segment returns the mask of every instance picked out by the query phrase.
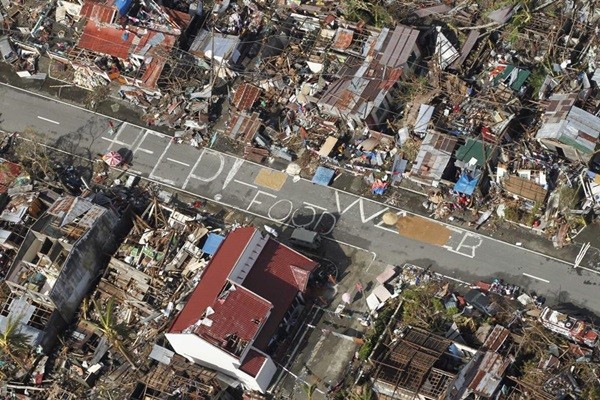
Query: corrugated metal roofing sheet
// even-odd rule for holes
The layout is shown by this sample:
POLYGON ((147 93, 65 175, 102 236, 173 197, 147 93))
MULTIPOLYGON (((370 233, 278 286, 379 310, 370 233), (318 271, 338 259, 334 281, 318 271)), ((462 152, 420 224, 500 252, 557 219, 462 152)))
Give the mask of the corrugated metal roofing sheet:
POLYGON ((383 53, 380 60, 381 64, 386 65, 384 66, 395 68, 400 67, 407 62, 416 43, 419 31, 413 29, 402 25, 397 25, 389 41, 383 50, 383 53))
POLYGON ((427 133, 428 125, 432 117, 435 107, 430 105, 425 104, 421 104, 420 107, 419 112, 416 123, 415 122, 414 132, 421 133, 427 133))
POLYGON ((90 20, 86 24, 82 35, 79 40, 77 47, 101 54, 113 56, 122 59, 127 59, 133 42, 136 35, 120 28, 105 26, 101 26, 90 20))
POLYGON ((498 388, 503 378, 510 361, 499 354, 487 350, 480 364, 477 373, 469 385, 469 388, 477 394, 486 398, 490 398, 498 388))
POLYGON ((414 14, 421 18, 427 17, 427 16, 435 14, 445 14, 451 10, 451 9, 452 8, 445 4, 439 4, 441 5, 436 5, 434 6, 421 8, 414 11, 414 14))
POLYGON ((454 66, 456 67, 462 65, 465 61, 475 45, 479 37, 480 30, 471 30, 467 38, 463 44, 460 51, 460 57, 455 61, 454 66))
POLYGON ((80 12, 80 16, 87 18, 95 22, 100 23, 113 23, 115 19, 117 11, 115 7, 102 4, 95 2, 90 1, 86 1, 83 5, 80 12))
POLYGON ((416 177, 420 179, 437 181, 441 179, 444 171, 448 165, 457 142, 456 138, 448 135, 444 135, 436 132, 432 132, 427 134, 422 144, 410 174, 412 178, 416 177))
POLYGON ((234 107, 241 111, 249 110, 259 97, 260 93, 260 89, 253 85, 243 82, 238 88, 235 93, 232 104, 234 105, 234 107))
POLYGON ((351 44, 353 40, 354 34, 352 30, 339 27, 337 31, 332 45, 332 48, 339 50, 343 50, 348 48, 351 44))

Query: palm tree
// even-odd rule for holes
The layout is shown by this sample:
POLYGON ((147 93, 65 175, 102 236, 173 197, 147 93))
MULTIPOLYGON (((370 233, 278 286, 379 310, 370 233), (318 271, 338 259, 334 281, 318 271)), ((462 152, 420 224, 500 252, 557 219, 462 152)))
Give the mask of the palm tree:
POLYGON ((23 362, 30 347, 29 340, 30 340, 30 336, 20 331, 20 319, 14 319, 9 316, 4 331, 0 333, 0 353, 7 355, 22 369, 26 369, 25 365, 23 362))
POLYGON ((308 400, 312 400, 313 396, 314 393, 317 387, 316 383, 309 384, 305 382, 303 382, 301 386, 306 395, 306 399, 308 400))
POLYGON ((130 330, 124 322, 118 322, 114 312, 115 305, 113 296, 111 297, 104 308, 100 307, 98 303, 93 299, 93 304, 98 314, 98 321, 97 326, 103 333, 110 346, 116 349, 120 353, 121 353, 134 369, 138 369, 136 365, 131 359, 124 346, 125 340, 130 337, 130 330))

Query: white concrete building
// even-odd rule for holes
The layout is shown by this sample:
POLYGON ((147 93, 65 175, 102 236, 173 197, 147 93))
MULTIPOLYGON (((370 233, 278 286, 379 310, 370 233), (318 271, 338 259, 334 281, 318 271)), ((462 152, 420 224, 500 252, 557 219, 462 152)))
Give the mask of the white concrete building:
POLYGON ((302 295, 306 289, 310 275, 318 264, 267 236, 263 236, 257 229, 249 227, 235 230, 222 243, 204 272, 197 286, 184 307, 173 323, 166 336, 176 352, 193 362, 212 368, 241 382, 246 388, 262 392, 266 391, 277 369, 276 365, 271 356, 290 330, 301 311, 303 302, 302 295))

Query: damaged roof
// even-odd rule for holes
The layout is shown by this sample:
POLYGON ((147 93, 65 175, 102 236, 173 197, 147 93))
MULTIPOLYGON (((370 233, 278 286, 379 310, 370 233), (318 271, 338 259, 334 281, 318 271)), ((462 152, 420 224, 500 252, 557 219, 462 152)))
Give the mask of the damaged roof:
POLYGON ((377 368, 374 375, 375 387, 384 387, 387 393, 416 395, 417 394, 423 395, 429 398, 441 398, 451 383, 455 375, 447 371, 435 367, 436 366, 451 342, 444 338, 430 333, 418 328, 411 328, 405 336, 385 346, 385 350, 373 361, 377 368))
POLYGON ((491 351, 487 351, 484 356, 479 365, 476 374, 468 386, 474 393, 485 398, 490 398, 495 393, 503 378, 507 368, 511 364, 511 360, 491 351))
POLYGON ((227 335, 234 334, 239 338, 246 341, 251 341, 260 329, 253 346, 260 350, 265 350, 298 292, 305 292, 310 274, 318 264, 275 240, 264 236, 255 227, 237 228, 228 235, 207 267, 190 298, 170 328, 170 333, 181 333, 189 328, 217 346, 225 340, 227 335), (233 276, 235 267, 247 249, 260 253, 245 276, 233 276), (211 320, 207 325, 198 323, 201 318, 207 318, 211 320))
POLYGON ((439 181, 442 177, 443 173, 451 159, 455 148, 458 142, 456 137, 445 135, 435 132, 431 132, 426 135, 421 146, 411 172, 411 179, 424 180, 430 183, 430 181, 439 181))
POLYGON ((181 332, 197 322, 204 313, 207 308, 215 301, 222 289, 230 273, 250 240, 254 234, 254 228, 237 229, 230 233, 220 247, 205 270, 200 281, 185 306, 173 322, 169 332, 181 332))
POLYGON ((95 52, 101 54, 113 56, 122 59, 126 59, 129 57, 130 49, 136 37, 134 34, 123 29, 111 26, 104 26, 99 24, 92 20, 89 20, 86 25, 77 45, 77 47, 95 52))
POLYGON ((372 43, 368 51, 369 56, 363 61, 356 57, 348 57, 344 65, 339 72, 340 79, 330 84, 319 100, 319 104, 337 108, 339 112, 350 112, 366 119, 373 109, 379 106, 388 90, 395 84, 402 74, 402 69, 406 64, 415 49, 419 31, 399 24, 391 34, 388 28, 384 28, 372 43))
POLYGON ((259 349, 265 351, 271 339, 277 330, 280 322, 292 303, 298 292, 305 292, 309 276, 318 264, 303 255, 276 241, 269 238, 243 284, 246 287, 272 303, 274 307, 267 322, 254 342, 254 346, 259 349))
POLYGON ((243 113, 233 113, 224 134, 233 139, 240 140, 244 142, 251 142, 256 134, 261 130, 262 122, 258 113, 255 112, 250 115, 243 113))
MULTIPOLYGON (((241 285, 225 283, 225 287, 211 305, 211 311, 206 313, 202 322, 195 327, 194 332, 209 342, 221 348, 228 348, 228 340, 240 340, 242 348, 253 339, 263 324, 267 319, 272 308, 272 304, 241 285)), ((232 348, 231 353, 237 353, 232 348)))
POLYGON ((546 199, 547 190, 535 182, 515 175, 511 175, 502 181, 502 185, 505 190, 516 195, 535 202, 542 202, 546 199))
POLYGON ((109 24, 114 23, 117 15, 117 9, 113 6, 103 4, 93 1, 85 1, 82 7, 81 6, 80 16, 100 24, 109 24))
POLYGON ((244 82, 236 89, 232 103, 236 109, 241 111, 245 111, 249 110, 259 97, 260 93, 260 89, 254 85, 244 82))
POLYGON ((544 123, 538 131, 536 135, 536 139, 553 139, 570 146, 586 154, 594 153, 600 134, 600 118, 574 105, 578 97, 575 92, 574 94, 558 94, 551 96, 543 118, 544 123))

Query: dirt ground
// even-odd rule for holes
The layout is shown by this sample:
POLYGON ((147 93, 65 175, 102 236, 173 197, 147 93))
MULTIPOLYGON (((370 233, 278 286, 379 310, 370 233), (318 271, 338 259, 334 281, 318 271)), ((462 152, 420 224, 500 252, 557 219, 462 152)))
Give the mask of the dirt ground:
POLYGON ((279 191, 283 186, 288 176, 286 173, 275 171, 269 170, 271 169, 263 168, 256 177, 254 183, 260 186, 272 189, 272 190, 279 191))
POLYGON ((412 215, 408 215, 398 219, 396 226, 400 235, 415 240, 435 245, 442 246, 447 243, 451 235, 451 231, 443 225, 424 218, 419 216, 412 215))

